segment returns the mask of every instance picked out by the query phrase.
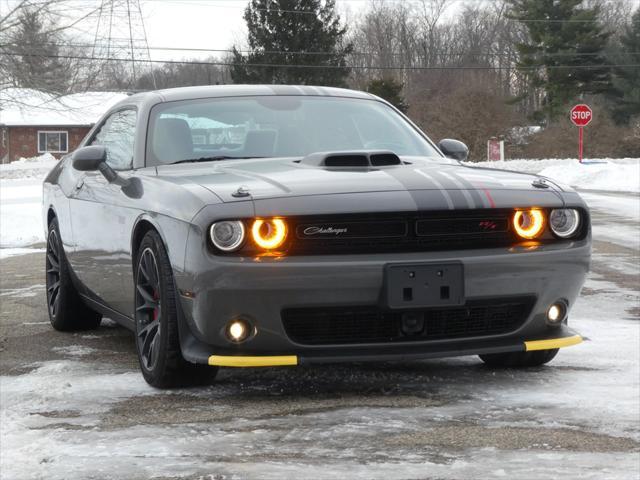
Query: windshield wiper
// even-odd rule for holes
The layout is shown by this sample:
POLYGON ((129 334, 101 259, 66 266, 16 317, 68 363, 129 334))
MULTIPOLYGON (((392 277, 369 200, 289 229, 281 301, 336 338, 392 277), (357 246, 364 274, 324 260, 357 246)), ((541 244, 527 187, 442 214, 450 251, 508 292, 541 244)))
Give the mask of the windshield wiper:
POLYGON ((248 159, 263 158, 267 157, 253 156, 232 156, 218 155, 220 156, 199 157, 201 158, 186 159, 173 162, 170 164, 192 163, 214 161, 218 161, 232 159, 248 159))

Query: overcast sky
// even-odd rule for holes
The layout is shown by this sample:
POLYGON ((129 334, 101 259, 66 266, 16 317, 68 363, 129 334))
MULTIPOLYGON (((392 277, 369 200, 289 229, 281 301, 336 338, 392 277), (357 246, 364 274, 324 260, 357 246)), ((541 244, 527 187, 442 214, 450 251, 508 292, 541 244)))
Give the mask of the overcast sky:
MULTIPOLYGON (((149 45, 153 47, 198 48, 226 49, 234 45, 243 45, 246 37, 246 30, 243 15, 248 0, 141 0, 141 4, 149 45)), ((368 5, 368 0, 338 0, 337 5, 343 19, 347 20, 362 11, 368 5)), ((152 59, 181 58, 187 56, 199 56, 207 54, 174 51, 168 52, 153 50, 151 54, 152 59)))
MULTIPOLYGON (((225 52, 194 52, 174 50, 159 50, 158 48, 169 47, 180 49, 210 49, 225 50, 234 45, 245 47, 246 29, 243 14, 249 0, 139 0, 152 60, 161 60, 205 57, 210 55, 222 56, 225 52)), ((65 0, 58 9, 63 18, 62 23, 69 23, 84 16, 89 12, 94 11, 87 19, 78 23, 70 33, 74 43, 93 44, 96 33, 96 27, 98 16, 95 12, 101 4, 101 0, 65 0)), ((336 0, 337 8, 342 20, 348 24, 367 9, 372 0, 336 0)), ((119 0, 120 7, 116 7, 116 20, 113 27, 114 31, 112 37, 128 38, 128 27, 125 0, 119 0)), ((108 28, 107 10, 102 16, 102 28, 98 30, 98 41, 106 44, 108 28)), ((134 11, 134 37, 142 40, 142 26, 138 12, 134 11)), ((7 11, 21 0, 0 0, 0 12, 7 11)), ((465 1, 481 2, 484 0, 450 0, 449 12, 454 11, 465 1)), ((379 2, 400 3, 398 2, 419 2, 419 0, 375 0, 379 2)), ((136 6, 136 0, 130 0, 132 6, 136 6)), ((140 41, 136 45, 144 44, 140 41)))

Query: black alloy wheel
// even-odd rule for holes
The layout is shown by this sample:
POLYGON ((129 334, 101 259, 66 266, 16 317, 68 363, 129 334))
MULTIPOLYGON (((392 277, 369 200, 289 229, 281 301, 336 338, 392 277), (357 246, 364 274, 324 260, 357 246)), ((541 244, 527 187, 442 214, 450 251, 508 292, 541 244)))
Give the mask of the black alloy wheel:
POLYGON ((46 278, 47 300, 50 316, 55 318, 60 309, 60 295, 61 273, 60 250, 58 237, 55 229, 50 229, 47 242, 46 257, 46 278))
POLYGON ((200 385, 210 383, 216 375, 217 369, 204 364, 195 364, 187 361, 183 358, 180 341, 179 314, 180 305, 174 281, 172 268, 166 248, 159 234, 153 229, 145 234, 139 245, 134 273, 135 323, 136 348, 143 377, 151 385, 158 388, 167 388, 200 385))
POLYGON ((146 369, 152 371, 157 366, 161 345, 162 304, 159 273, 156 258, 151 248, 146 248, 139 257, 136 279, 136 308, 135 312, 137 326, 136 331, 136 339, 142 362, 146 369))

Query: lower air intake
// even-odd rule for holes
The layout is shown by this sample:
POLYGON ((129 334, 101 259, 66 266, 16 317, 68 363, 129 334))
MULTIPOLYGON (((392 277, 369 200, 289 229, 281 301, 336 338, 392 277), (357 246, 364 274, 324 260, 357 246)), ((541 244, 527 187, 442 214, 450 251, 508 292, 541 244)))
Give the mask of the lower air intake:
POLYGON ((459 307, 434 308, 406 311, 391 311, 372 306, 337 307, 325 308, 297 308, 282 310, 282 321, 286 333, 293 342, 305 345, 325 345, 404 342, 467 338, 506 334, 516 330, 525 322, 531 311, 535 300, 534 296, 517 298, 488 299, 468 301, 466 305, 459 307), (409 312, 413 321, 418 314, 421 328, 413 328, 409 334, 403 326, 409 312))

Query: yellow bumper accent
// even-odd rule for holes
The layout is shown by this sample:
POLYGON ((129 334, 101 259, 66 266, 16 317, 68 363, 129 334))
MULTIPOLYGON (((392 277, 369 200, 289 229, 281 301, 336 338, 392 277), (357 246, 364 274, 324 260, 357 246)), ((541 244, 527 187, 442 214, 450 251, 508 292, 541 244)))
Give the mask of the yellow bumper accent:
POLYGON ((561 348, 576 345, 583 342, 583 338, 579 335, 574 335, 574 336, 555 339, 540 340, 534 341, 528 341, 524 342, 526 351, 544 350, 561 348))
POLYGON ((296 355, 284 356, 227 356, 211 355, 208 360, 208 364, 211 366, 236 367, 257 367, 280 366, 289 366, 298 364, 298 359, 296 355))

